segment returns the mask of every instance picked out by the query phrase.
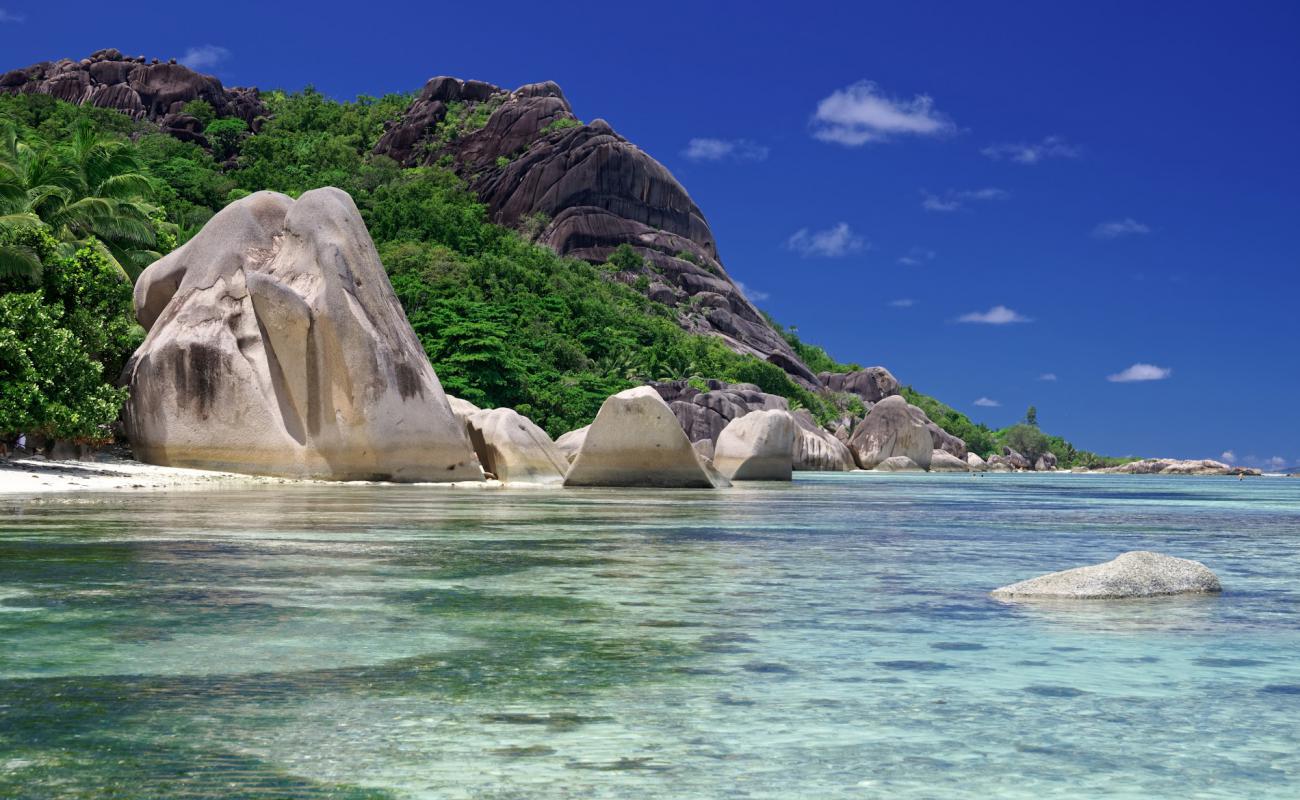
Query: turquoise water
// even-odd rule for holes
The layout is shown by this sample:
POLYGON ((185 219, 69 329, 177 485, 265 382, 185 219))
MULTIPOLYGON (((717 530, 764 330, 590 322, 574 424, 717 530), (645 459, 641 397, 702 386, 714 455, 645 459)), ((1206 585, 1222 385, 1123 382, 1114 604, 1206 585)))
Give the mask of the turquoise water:
POLYGON ((457 491, 411 487, 279 487, 0 501, 0 798, 1296 798, 1300 792, 1300 481, 1114 476, 801 475, 792 486, 758 485, 727 491, 457 491), (1228 589, 1222 597, 1060 605, 1005 605, 986 596, 993 587, 1051 570, 1104 560, 1136 548, 1202 559, 1228 589))

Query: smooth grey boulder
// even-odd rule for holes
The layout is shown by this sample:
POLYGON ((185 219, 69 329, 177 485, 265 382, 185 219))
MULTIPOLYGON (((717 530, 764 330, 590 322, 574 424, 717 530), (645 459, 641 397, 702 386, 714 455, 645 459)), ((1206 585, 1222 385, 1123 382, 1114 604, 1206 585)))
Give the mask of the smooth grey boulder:
POLYGON ((468 401, 451 395, 446 395, 447 400, 454 415, 464 423, 469 417, 483 409, 468 401))
POLYGON ((967 453, 966 462, 971 471, 986 471, 988 466, 984 459, 976 453, 972 452, 967 453))
POLYGON ((752 411, 729 423, 719 436, 712 459, 714 466, 727 478, 734 481, 791 481, 796 432, 798 427, 790 413, 783 410, 752 411))
POLYGON ((1003 599, 1050 598, 1085 600, 1138 598, 1182 594, 1208 594, 1222 592, 1218 577, 1202 563, 1148 551, 1128 551, 1109 562, 1052 573, 999 588, 992 592, 992 596, 1003 599))
POLYGON ((965 461, 944 450, 936 449, 932 452, 930 467, 930 472, 968 472, 972 471, 970 465, 965 461))
POLYGON ((798 428, 796 432, 792 468, 796 471, 853 471, 856 467, 853 456, 847 445, 837 437, 820 427, 807 409, 797 409, 792 415, 798 428))
POLYGON ((476 454, 483 468, 504 483, 561 484, 569 467, 568 460, 546 433, 528 418, 507 407, 479 411, 467 417, 468 432, 476 454))
POLYGON ((1010 466, 1016 469, 1025 470, 1031 469, 1033 465, 1028 458, 1008 446, 1003 446, 1002 460, 1010 466))
POLYGON ((149 463, 257 474, 337 480, 447 481, 482 480, 482 473, 462 424, 454 415, 437 378, 396 297, 352 198, 336 188, 309 190, 298 199, 263 191, 232 203, 212 218, 191 241, 147 268, 135 285, 136 318, 149 332, 123 372, 130 393, 124 412, 125 427, 136 457, 149 463))
POLYGON ((701 460, 669 407, 653 388, 643 386, 624 391, 607 398, 587 432, 565 478, 564 486, 610 486, 688 488, 715 488, 729 486, 728 480, 701 460))
POLYGON ((1058 464, 1058 460, 1055 454, 1048 452, 1039 456, 1035 463, 1034 469, 1037 471, 1052 471, 1057 469, 1058 464))
POLYGON ((853 432, 848 445, 861 469, 872 469, 882 462, 894 456, 905 456, 923 469, 928 469, 934 447, 930 432, 912 412, 912 408, 902 396, 894 395, 883 399, 877 403, 853 432))
POLYGON ((873 469, 880 472, 922 472, 926 471, 912 459, 904 456, 893 456, 876 464, 873 469))
POLYGON ((573 461, 581 447, 591 426, 586 426, 564 433, 555 440, 555 444, 569 463, 573 461))

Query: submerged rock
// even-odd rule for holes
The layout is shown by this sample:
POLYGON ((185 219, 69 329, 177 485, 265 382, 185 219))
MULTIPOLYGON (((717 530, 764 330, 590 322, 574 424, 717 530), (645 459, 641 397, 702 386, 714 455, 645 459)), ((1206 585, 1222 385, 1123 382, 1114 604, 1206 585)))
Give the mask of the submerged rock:
POLYGON ((1180 594, 1199 594, 1218 593, 1223 589, 1217 576, 1200 562, 1173 557, 1149 551, 1131 551, 1123 554, 1109 562, 1052 573, 996 589, 991 594, 999 598, 1123 599, 1180 594))
POLYGON ((731 422, 722 432, 718 439, 713 458, 714 465, 722 474, 734 481, 756 480, 791 481, 795 439, 797 427, 791 413, 781 410, 753 411, 731 422))
POLYGON ((570 466, 567 458, 544 431, 529 419, 508 408, 498 408, 478 411, 469 416, 466 421, 468 432, 476 454, 483 468, 504 483, 560 484, 570 466))
POLYGON ((462 425, 454 415, 439 382, 394 293, 352 198, 336 188, 307 191, 299 200, 262 191, 225 207, 187 244, 147 268, 135 286, 136 314, 148 335, 123 372, 130 391, 123 418, 136 457, 149 463, 301 478, 415 481, 482 480, 482 474, 462 425))
POLYGON ((859 466, 864 469, 872 469, 891 457, 904 456, 923 469, 929 468, 934 446, 930 432, 911 412, 912 407, 902 396, 894 395, 883 399, 876 404, 854 431, 848 444, 859 466))
POLYGON ((711 488, 729 486, 728 481, 709 466, 701 462, 678 421, 661 397, 653 388, 643 386, 621 392, 606 399, 588 430, 565 478, 565 486, 613 486, 711 488))

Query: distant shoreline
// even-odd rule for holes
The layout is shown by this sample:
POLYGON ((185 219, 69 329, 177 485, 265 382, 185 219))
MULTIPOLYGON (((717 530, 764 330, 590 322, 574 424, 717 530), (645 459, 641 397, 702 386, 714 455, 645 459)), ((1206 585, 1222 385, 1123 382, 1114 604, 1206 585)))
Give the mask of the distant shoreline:
MULTIPOLYGON (((497 488, 503 485, 495 480, 447 483, 398 483, 359 481, 338 481, 264 476, 154 465, 124 458, 113 458, 101 461, 49 460, 42 458, 0 459, 0 496, 142 490, 150 491, 178 489, 227 489, 274 485, 350 486, 425 486, 445 488, 497 488)), ((915 473, 919 475, 961 475, 965 474, 992 475, 1125 475, 1098 471, 1078 472, 1060 470, 1052 472, 962 473, 915 473)), ((852 474, 879 475, 909 475, 913 473, 876 472, 868 470, 852 470, 852 474)), ((1289 477, 1281 473, 1266 473, 1261 477, 1289 477)), ((1157 477, 1235 477, 1197 475, 1157 477)))

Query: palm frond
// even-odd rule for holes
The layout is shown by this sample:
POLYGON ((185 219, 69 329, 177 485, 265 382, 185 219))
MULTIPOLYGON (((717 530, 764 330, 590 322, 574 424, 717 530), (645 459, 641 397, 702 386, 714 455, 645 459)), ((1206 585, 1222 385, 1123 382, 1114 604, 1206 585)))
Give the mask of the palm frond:
POLYGON ((0 277, 9 277, 24 278, 35 284, 39 283, 43 268, 40 260, 34 251, 26 247, 5 245, 0 247, 0 277))

